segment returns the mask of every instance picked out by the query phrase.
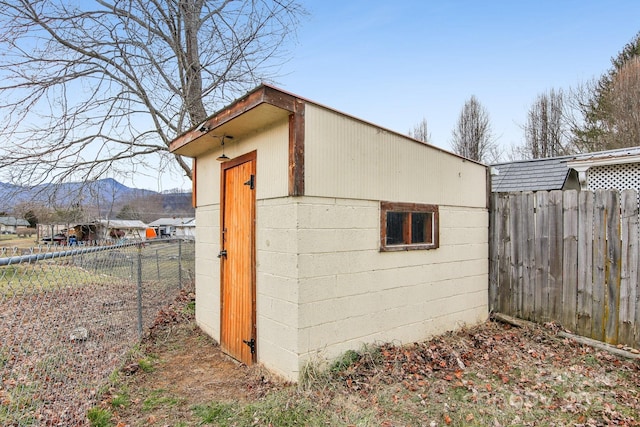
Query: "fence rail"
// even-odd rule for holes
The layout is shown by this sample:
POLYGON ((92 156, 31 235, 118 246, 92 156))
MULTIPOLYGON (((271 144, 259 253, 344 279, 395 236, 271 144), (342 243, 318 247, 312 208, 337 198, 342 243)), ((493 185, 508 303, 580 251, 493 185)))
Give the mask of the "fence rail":
POLYGON ((500 193, 492 195, 490 250, 490 309, 537 322, 557 321, 565 327, 582 335, 612 344, 640 345, 639 262, 639 236, 638 193, 632 189, 619 192, 613 190, 571 191, 500 193))
POLYGON ((151 326, 160 308, 174 300, 182 287, 190 286, 193 282, 194 258, 194 242, 181 240, 160 240, 151 242, 71 248, 65 246, 18 256, 0 257, 0 426, 86 425, 86 411, 93 405, 98 390, 114 370, 122 363, 125 356, 139 341, 144 330, 151 326))

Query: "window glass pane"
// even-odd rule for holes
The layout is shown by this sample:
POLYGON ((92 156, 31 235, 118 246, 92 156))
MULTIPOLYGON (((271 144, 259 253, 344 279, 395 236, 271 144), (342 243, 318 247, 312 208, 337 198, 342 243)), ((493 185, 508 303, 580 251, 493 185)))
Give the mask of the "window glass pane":
POLYGON ((405 244, 403 236, 404 232, 404 225, 407 219, 407 213, 399 212, 392 212, 388 211, 387 214, 386 245, 405 244))
POLYGON ((437 249, 439 245, 438 232, 438 206, 429 204, 390 202, 380 202, 381 224, 380 235, 380 251, 392 251, 437 249))
POLYGON ((431 233, 432 225, 431 227, 432 221, 431 222, 432 214, 430 213, 424 213, 412 212, 411 243, 415 244, 418 243, 432 243, 431 233))

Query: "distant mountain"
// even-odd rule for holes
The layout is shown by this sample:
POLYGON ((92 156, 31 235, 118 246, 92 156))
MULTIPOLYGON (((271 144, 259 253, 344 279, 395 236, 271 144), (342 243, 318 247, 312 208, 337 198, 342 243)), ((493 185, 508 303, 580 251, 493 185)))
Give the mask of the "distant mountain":
POLYGON ((87 182, 77 182, 57 184, 42 184, 34 186, 18 186, 4 183, 0 183, 0 198, 4 203, 9 202, 16 204, 25 202, 42 203, 55 207, 63 207, 89 203, 111 203, 115 201, 156 194, 154 191, 130 188, 111 178, 87 182))
POLYGON ((12 184, 4 183, 0 182, 0 205, 5 203, 11 201, 15 194, 19 194, 21 189, 24 188, 12 184))
POLYGON ((25 203, 31 203, 57 209, 63 209, 75 207, 92 207, 102 214, 105 210, 111 213, 116 213, 123 206, 129 204, 140 204, 146 200, 153 200, 154 208, 155 213, 192 212, 190 192, 159 193, 151 190, 138 189, 128 187, 111 178, 87 182, 77 182, 57 184, 44 184, 33 186, 19 186, 0 182, 0 211, 12 211, 15 206, 25 203))
POLYGON ((163 199, 163 208, 166 210, 164 211, 173 212, 184 210, 186 206, 191 208, 192 204, 192 192, 184 192, 182 193, 174 192, 172 193, 162 193, 163 199))

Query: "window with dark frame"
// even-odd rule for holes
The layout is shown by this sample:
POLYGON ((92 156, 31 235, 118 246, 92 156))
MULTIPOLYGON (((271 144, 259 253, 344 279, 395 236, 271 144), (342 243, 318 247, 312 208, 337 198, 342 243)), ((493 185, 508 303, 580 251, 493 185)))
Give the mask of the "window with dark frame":
POLYGON ((439 236, 438 205, 386 202, 381 202, 381 251, 390 251, 432 249, 439 248, 439 236))

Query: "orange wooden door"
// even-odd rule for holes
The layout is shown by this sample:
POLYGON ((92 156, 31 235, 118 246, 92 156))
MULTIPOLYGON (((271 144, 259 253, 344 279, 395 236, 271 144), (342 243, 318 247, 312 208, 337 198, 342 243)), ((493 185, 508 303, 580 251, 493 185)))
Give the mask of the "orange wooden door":
POLYGON ((255 194, 256 155, 254 151, 222 165, 221 211, 222 215, 221 224, 221 347, 225 353, 248 365, 255 361, 255 194))

